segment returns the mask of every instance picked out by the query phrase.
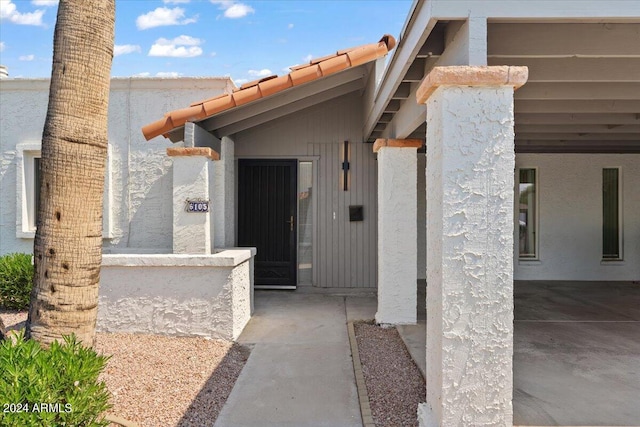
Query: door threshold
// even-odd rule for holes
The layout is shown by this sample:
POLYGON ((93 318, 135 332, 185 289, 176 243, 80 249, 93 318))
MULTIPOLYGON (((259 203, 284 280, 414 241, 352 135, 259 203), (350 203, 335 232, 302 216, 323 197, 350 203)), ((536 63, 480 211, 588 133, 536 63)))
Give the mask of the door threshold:
POLYGON ((280 285, 254 285, 254 289, 257 290, 296 290, 298 286, 294 285, 288 285, 284 286, 280 285))

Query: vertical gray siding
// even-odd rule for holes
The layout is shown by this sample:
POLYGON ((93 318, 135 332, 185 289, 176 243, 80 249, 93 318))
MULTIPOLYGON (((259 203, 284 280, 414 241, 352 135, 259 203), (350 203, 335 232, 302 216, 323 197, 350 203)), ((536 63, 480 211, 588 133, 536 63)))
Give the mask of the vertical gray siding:
POLYGON ((375 156, 370 145, 362 142, 361 98, 357 92, 309 108, 290 115, 239 133, 235 135, 235 153, 238 158, 280 157, 285 158, 314 158, 318 185, 314 190, 316 217, 315 264, 313 268, 314 285, 320 287, 365 288, 375 288, 377 280, 377 170, 375 156), (340 178, 343 143, 347 139, 350 143, 350 188, 346 192, 342 190, 340 178), (349 205, 364 205, 364 222, 349 222, 349 205))
POLYGON ((318 169, 320 180, 320 187, 318 193, 318 222, 319 226, 317 247, 320 255, 315 284, 322 287, 376 287, 377 263, 377 217, 376 162, 369 143, 354 142, 350 143, 350 186, 348 191, 343 191, 340 178, 343 142, 327 144, 312 144, 313 155, 319 156, 318 169), (364 222, 349 222, 349 205, 364 205, 364 222))

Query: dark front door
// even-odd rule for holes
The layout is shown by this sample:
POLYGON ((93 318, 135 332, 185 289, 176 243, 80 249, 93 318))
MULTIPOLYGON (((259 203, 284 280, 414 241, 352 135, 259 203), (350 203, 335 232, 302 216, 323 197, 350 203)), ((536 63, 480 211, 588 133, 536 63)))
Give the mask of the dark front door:
POLYGON ((289 289, 296 286, 296 258, 297 160, 239 159, 238 172, 238 245, 257 247, 257 254, 255 260, 255 286, 260 287, 276 287, 289 289))

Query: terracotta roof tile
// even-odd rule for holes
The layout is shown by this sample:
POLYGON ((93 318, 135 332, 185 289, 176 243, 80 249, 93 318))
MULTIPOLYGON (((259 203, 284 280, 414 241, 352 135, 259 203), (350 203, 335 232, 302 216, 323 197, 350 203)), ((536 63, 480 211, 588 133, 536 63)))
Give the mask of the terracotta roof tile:
POLYGON ((270 75, 272 76, 265 77, 258 79, 245 83, 238 89, 234 90, 234 92, 248 88, 253 86, 257 86, 260 83, 277 77, 277 75, 270 75))
POLYGON ((334 54, 328 55, 310 60, 309 63, 311 65, 317 64, 324 61, 331 59, 339 55, 340 54, 336 53, 334 54))
POLYGON ((174 128, 170 117, 164 117, 164 118, 152 123, 146 125, 142 127, 143 134, 147 140, 159 135, 163 135, 168 132, 174 128))
POLYGON ((310 64, 308 63, 304 63, 306 64, 302 64, 289 67, 290 70, 293 71, 308 67, 310 64))
POLYGON ((396 42, 393 36, 384 35, 379 42, 350 48, 338 51, 334 54, 314 59, 306 64, 290 67, 291 73, 284 76, 270 76, 245 83, 231 94, 225 94, 192 103, 189 107, 168 112, 162 119, 145 126, 141 129, 147 141, 159 135, 167 137, 169 132, 184 125, 188 121, 199 121, 225 111, 283 91, 287 89, 325 77, 352 67, 358 66, 374 60, 385 55, 396 46, 396 42))
POLYGON ((211 101, 216 100, 220 98, 225 97, 229 94, 226 93, 224 93, 217 96, 210 98, 207 99, 203 101, 198 101, 191 104, 190 105, 191 107, 211 101))
POLYGON ((223 95, 223 96, 206 101, 202 104, 205 110, 206 116, 211 116, 225 110, 235 107, 236 105, 234 98, 227 94, 223 95))
POLYGON ((252 86, 235 92, 231 95, 235 102, 236 106, 244 105, 245 104, 256 100, 261 98, 261 94, 258 86, 252 86))
POLYGON ((278 77, 262 82, 259 85, 260 90, 263 97, 269 96, 276 93, 293 86, 293 83, 289 75, 286 75, 278 77))
POLYGON ((183 123, 187 121, 198 120, 205 118, 206 116, 203 105, 200 104, 195 106, 181 109, 173 111, 170 116, 173 123, 183 123))
POLYGON ((335 73, 351 67, 351 62, 347 55, 339 55, 326 60, 319 63, 318 65, 323 75, 326 75, 335 73))
POLYGON ((314 64, 294 71, 289 74, 294 87, 295 86, 309 82, 317 79, 322 77, 322 73, 318 64, 314 64))
POLYGON ((366 63, 375 59, 380 56, 386 54, 386 47, 382 47, 378 46, 372 49, 366 46, 356 49, 350 51, 345 54, 349 59, 352 67, 366 63))

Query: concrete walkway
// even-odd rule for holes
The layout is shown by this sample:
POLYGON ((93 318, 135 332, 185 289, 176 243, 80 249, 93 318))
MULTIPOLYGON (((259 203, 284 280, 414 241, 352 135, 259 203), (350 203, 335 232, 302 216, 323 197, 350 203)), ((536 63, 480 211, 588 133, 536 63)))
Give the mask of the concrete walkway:
POLYGON ((253 347, 252 352, 225 405, 216 422, 215 427, 242 427, 246 426, 275 427, 297 426, 358 427, 362 425, 347 330, 347 322, 351 320, 371 319, 375 316, 376 297, 350 296, 335 296, 300 292, 272 291, 257 291, 255 299, 255 313, 239 339, 240 343, 253 347))

